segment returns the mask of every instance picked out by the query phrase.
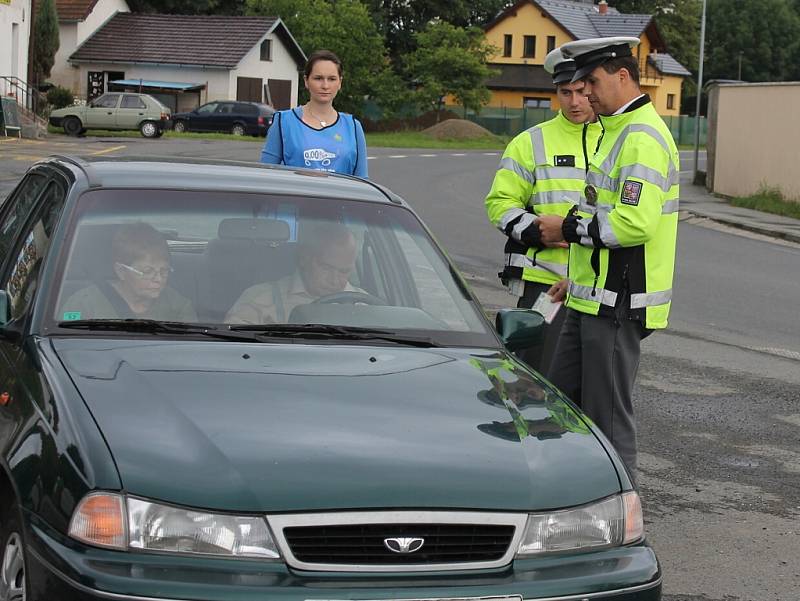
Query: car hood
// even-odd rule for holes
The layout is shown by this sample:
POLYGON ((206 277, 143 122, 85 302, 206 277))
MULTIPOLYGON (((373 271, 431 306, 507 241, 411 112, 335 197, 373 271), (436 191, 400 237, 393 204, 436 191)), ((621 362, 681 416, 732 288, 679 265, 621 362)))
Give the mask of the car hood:
POLYGON ((503 352, 458 349, 173 341, 65 338, 53 340, 54 347, 89 407, 115 458, 124 489, 131 494, 192 506, 240 511, 283 511, 368 508, 461 508, 528 511, 581 504, 620 491, 620 481, 608 454, 592 430, 557 393, 503 352))
POLYGON ((50 117, 63 117, 67 115, 72 115, 81 114, 85 111, 85 107, 76 105, 53 110, 49 113, 50 117))

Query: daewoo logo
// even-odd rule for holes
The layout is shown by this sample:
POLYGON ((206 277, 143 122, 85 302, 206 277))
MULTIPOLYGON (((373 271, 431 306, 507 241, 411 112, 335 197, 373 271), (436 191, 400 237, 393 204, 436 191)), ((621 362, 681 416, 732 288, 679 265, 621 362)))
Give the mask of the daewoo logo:
POLYGON ((422 548, 424 544, 424 538, 384 538, 384 544, 387 549, 395 553, 406 554, 415 552, 422 548))

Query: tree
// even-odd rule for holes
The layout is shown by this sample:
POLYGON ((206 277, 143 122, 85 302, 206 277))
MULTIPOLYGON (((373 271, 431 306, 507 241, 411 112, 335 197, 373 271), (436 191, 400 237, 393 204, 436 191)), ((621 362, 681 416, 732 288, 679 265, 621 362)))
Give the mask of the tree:
POLYGON ((44 82, 49 76, 54 63, 56 53, 59 47, 59 31, 55 0, 40 0, 33 25, 33 39, 32 72, 34 85, 44 82))
POLYGON ((245 8, 245 0, 129 0, 128 4, 133 12, 171 14, 198 15, 209 15, 213 14, 228 15, 243 15, 245 8))
POLYGON ((408 56, 406 64, 407 73, 416 86, 416 97, 420 105, 436 107, 438 120, 446 95, 451 95, 463 106, 477 111, 489 101, 490 95, 484 81, 494 73, 485 63, 498 50, 485 42, 483 31, 478 28, 460 28, 443 21, 430 23, 422 32, 415 33, 416 50, 408 56))
POLYGON ((344 73, 342 89, 337 96, 336 104, 339 109, 358 114, 362 111, 366 99, 381 93, 386 95, 380 100, 384 108, 400 95, 401 85, 399 79, 392 74, 390 64, 386 56, 383 39, 378 32, 364 4, 357 0, 339 0, 332 2, 325 0, 247 0, 247 13, 253 15, 277 16, 282 19, 307 55, 319 49, 327 49, 337 54, 343 62, 344 73))
POLYGON ((459 27, 477 26, 489 21, 503 9, 513 4, 515 0, 415 0, 411 2, 407 0, 365 0, 371 15, 379 31, 385 38, 389 55, 398 66, 404 57, 416 49, 415 34, 421 31, 430 23, 437 20, 446 22, 459 27))
POLYGON ((741 79, 748 81, 783 81, 793 78, 797 73, 796 61, 800 53, 800 20, 791 0, 739 0, 733 5, 725 0, 709 0, 707 9, 706 60, 703 79, 739 79, 739 63, 741 59, 741 79))

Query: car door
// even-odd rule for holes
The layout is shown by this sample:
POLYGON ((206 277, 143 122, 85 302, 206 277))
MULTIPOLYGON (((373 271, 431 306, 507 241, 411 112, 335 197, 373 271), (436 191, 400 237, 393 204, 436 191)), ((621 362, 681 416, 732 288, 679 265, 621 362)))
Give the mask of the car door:
POLYGON ((84 123, 84 128, 105 129, 117 129, 116 117, 116 113, 120 98, 123 94, 115 93, 107 93, 93 101, 87 106, 85 114, 84 123))
POLYGON ((116 124, 119 129, 137 129, 140 123, 144 118, 148 107, 144 101, 140 96, 133 94, 124 94, 116 114, 116 124))
POLYGON ((65 203, 67 186, 60 175, 40 173, 28 176, 3 217, 2 243, 10 249, 0 273, 0 287, 7 312, 2 316, 3 326, 0 330, 0 441, 7 440, 15 424, 24 423, 36 414, 36 406, 47 416, 49 411, 40 371, 41 367, 33 340, 27 337, 30 320, 36 300, 42 265, 49 251, 53 233, 65 203), (22 214, 27 215, 21 227, 5 227, 12 223, 20 224, 18 219, 22 214))
POLYGON ((210 131, 229 133, 232 127, 234 114, 233 115, 234 103, 232 102, 220 102, 211 117, 210 131))
POLYGON ((189 124, 191 130, 196 131, 210 131, 210 125, 211 119, 218 105, 218 102, 212 102, 201 106, 194 112, 191 114, 189 124))

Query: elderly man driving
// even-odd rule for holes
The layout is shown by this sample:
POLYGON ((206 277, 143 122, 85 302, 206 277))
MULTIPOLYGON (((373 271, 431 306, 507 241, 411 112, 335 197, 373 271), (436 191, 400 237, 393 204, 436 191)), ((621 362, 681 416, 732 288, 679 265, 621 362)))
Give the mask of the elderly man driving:
POLYGON ((238 324, 254 324, 285 323, 296 306, 310 303, 322 297, 344 291, 361 292, 349 284, 349 279, 354 269, 357 250, 355 238, 347 227, 338 223, 330 223, 317 228, 300 249, 299 268, 297 272, 280 280, 256 285, 245 290, 227 314, 225 323, 238 324))

